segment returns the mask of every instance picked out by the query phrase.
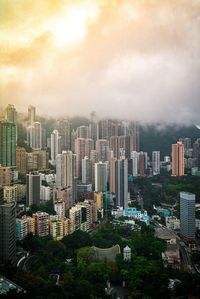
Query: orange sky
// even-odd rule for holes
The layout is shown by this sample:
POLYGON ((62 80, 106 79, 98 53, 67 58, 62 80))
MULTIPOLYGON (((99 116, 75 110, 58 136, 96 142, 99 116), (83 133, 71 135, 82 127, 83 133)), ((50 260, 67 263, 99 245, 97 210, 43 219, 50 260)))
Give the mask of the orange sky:
POLYGON ((18 110, 26 111, 28 104, 33 104, 41 114, 58 115, 66 115, 81 114, 87 115, 94 110, 100 115, 117 116, 124 118, 136 118, 140 120, 151 121, 163 119, 181 121, 197 121, 200 110, 199 106, 199 86, 200 64, 199 60, 200 46, 200 1, 194 0, 81 0, 0 0, 0 107, 10 103, 15 104, 18 110), (177 107, 176 114, 173 106, 177 107))

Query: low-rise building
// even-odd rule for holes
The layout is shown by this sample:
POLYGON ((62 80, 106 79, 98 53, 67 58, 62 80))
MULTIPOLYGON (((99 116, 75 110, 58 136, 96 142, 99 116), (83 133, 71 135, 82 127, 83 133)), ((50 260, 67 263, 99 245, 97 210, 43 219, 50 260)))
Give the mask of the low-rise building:
POLYGON ((27 236, 28 232, 28 221, 26 216, 21 217, 23 218, 16 218, 16 228, 17 240, 22 240, 27 236))
POLYGON ((180 228, 180 219, 175 218, 177 217, 171 216, 170 217, 166 217, 165 219, 166 227, 170 229, 177 230, 181 229, 180 228))
POLYGON ((17 186, 15 185, 13 186, 4 186, 4 201, 8 203, 13 201, 17 202, 17 186))

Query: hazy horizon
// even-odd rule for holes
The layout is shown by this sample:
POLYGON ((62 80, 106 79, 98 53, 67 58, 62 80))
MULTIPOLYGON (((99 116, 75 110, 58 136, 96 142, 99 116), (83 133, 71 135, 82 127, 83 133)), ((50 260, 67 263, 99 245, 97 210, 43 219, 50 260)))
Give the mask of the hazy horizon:
POLYGON ((0 41, 1 45, 0 54, 1 75, 0 80, 0 106, 14 104, 18 111, 26 112, 29 104, 36 106, 38 115, 43 115, 55 117, 64 116, 82 115, 88 117, 92 111, 96 111, 98 116, 126 119, 133 119, 146 123, 158 122, 184 124, 199 124, 200 107, 199 103, 200 91, 200 1, 196 0, 165 0, 161 1, 151 0, 75 0, 57 0, 32 1, 22 0, 17 2, 0 0, 0 41))

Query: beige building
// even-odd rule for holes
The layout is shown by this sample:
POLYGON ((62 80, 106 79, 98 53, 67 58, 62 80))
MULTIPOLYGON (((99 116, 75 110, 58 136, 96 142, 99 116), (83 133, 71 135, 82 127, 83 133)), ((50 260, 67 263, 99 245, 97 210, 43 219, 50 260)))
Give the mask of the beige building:
POLYGON ((95 192, 94 195, 94 201, 96 204, 97 209, 102 209, 103 207, 103 196, 102 192, 95 192))
POLYGON ((33 233, 31 234, 35 235, 35 218, 31 217, 26 217, 28 225, 28 233, 33 233))
POLYGON ((184 174, 184 144, 180 141, 179 140, 176 144, 172 144, 172 176, 183 176, 184 174))
POLYGON ((50 215, 50 234, 53 238, 55 240, 61 240, 63 238, 64 234, 64 223, 62 219, 58 219, 58 217, 53 216, 51 217, 50 215))
POLYGON ((16 170, 20 172, 18 173, 25 174, 26 174, 26 152, 25 148, 21 147, 17 147, 16 150, 16 170))
POLYGON ((3 186, 10 186, 12 184, 13 178, 12 171, 10 167, 0 167, 0 185, 3 186))
POLYGON ((17 202, 17 186, 15 185, 13 186, 4 186, 4 200, 8 203, 13 201, 17 202))
POLYGON ((49 153, 47 151, 43 150, 32 151, 33 156, 35 156, 37 161, 37 170, 39 171, 43 171, 48 169, 49 167, 49 153))

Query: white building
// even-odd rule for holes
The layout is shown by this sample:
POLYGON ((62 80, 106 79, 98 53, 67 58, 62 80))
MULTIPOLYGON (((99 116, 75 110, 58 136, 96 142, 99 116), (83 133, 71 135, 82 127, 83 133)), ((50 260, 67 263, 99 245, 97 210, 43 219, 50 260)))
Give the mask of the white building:
POLYGON ((61 136, 59 134, 58 130, 54 130, 51 135, 51 164, 54 165, 56 164, 56 161, 57 155, 61 153, 61 136))
POLYGON ((54 209, 60 220, 61 219, 65 217, 65 202, 63 200, 59 200, 55 202, 54 205, 54 209))
POLYGON ((40 199, 43 201, 49 201, 51 198, 51 188, 48 186, 41 186, 40 189, 40 199))
POLYGON ((137 175, 138 177, 138 163, 139 163, 138 159, 139 155, 138 157, 138 152, 134 151, 131 152, 132 166, 132 175, 136 177, 137 175))
POLYGON ((34 150, 41 150, 42 146, 42 130, 41 123, 39 122, 34 122, 32 125, 27 128, 27 140, 30 147, 34 150))
POLYGON ((3 190, 4 192, 4 200, 8 203, 13 201, 17 202, 17 198, 18 194, 17 185, 13 185, 15 186, 4 186, 3 190))
POLYGON ((127 261, 130 261, 131 259, 131 248, 128 246, 126 246, 123 250, 123 259, 127 261))
POLYGON ((153 175, 157 175, 160 174, 160 151, 152 151, 152 167, 153 175))

